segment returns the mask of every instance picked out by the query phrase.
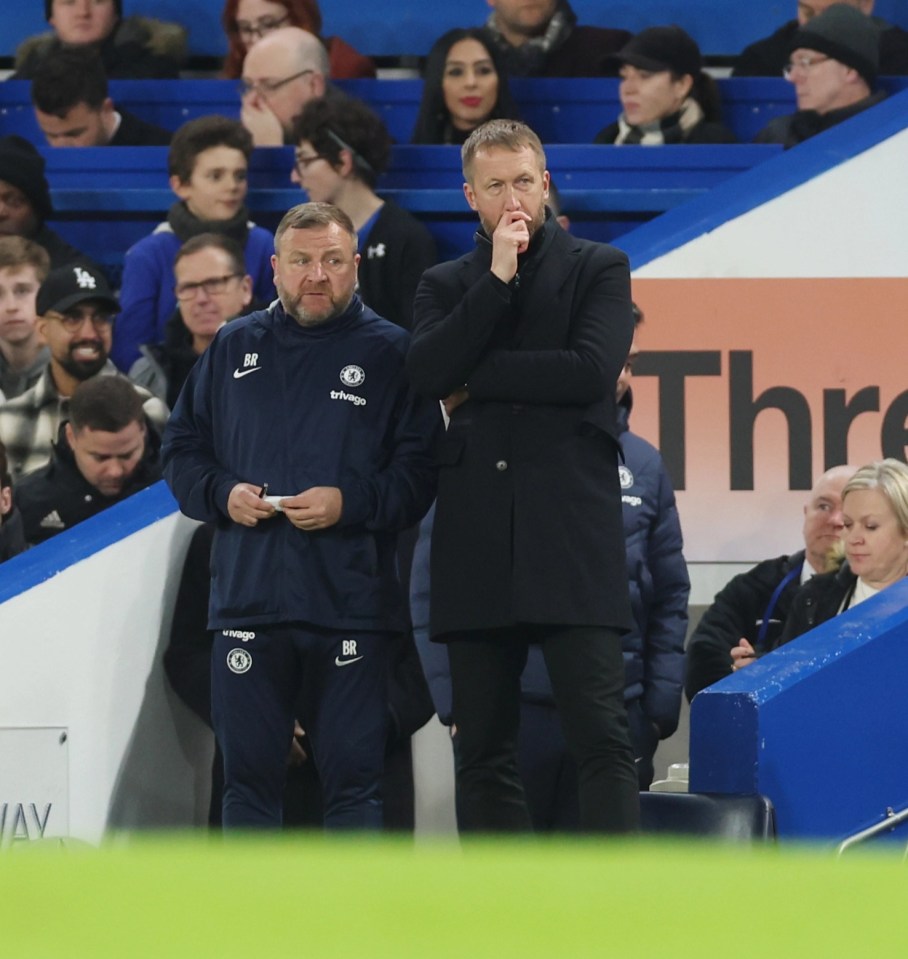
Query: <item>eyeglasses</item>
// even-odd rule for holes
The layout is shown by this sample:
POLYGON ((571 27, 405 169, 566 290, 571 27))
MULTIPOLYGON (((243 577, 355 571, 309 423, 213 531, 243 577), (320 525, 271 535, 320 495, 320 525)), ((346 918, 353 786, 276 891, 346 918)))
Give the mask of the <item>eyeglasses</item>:
POLYGON ((795 69, 800 69, 805 73, 809 73, 813 67, 830 59, 828 56, 814 57, 803 56, 793 59, 786 63, 783 69, 783 75, 786 79, 790 79, 795 69))
POLYGON ((241 277, 242 273, 232 273, 223 276, 211 278, 198 282, 190 282, 179 284, 175 287, 175 294, 178 300, 187 301, 195 298, 199 291, 203 290, 208 295, 221 295, 226 292, 228 284, 231 279, 241 277))
POLYGON ((240 82, 240 90, 242 97, 255 92, 261 95, 265 95, 273 93, 285 85, 296 79, 315 72, 313 69, 307 69, 279 80, 266 79, 254 81, 243 79, 240 82))
POLYGON ((260 38, 284 25, 289 19, 289 15, 285 15, 279 18, 269 17, 264 17, 253 23, 245 21, 236 21, 236 32, 245 40, 260 38))
POLYGON ((44 316, 59 323, 67 333, 76 333, 82 328, 86 321, 90 322, 96 332, 102 333, 112 326, 114 319, 113 314, 81 312, 77 314, 64 314, 48 311, 44 316))
POLYGON ((312 164, 320 160, 324 160, 328 161, 329 158, 321 154, 305 155, 296 150, 295 155, 295 166, 298 172, 302 173, 312 164))

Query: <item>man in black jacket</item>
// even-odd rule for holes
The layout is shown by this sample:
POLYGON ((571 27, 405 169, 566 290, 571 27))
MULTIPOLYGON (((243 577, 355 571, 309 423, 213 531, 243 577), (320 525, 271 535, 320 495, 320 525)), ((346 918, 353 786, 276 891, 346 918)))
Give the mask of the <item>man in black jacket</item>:
POLYGON ((31 97, 37 122, 50 147, 137 146, 165 146, 170 144, 171 132, 148 122, 122 109, 117 109, 109 95, 107 79, 102 61, 89 50, 78 48, 63 48, 57 55, 42 62, 36 70, 31 82, 31 97))
POLYGON ((70 419, 62 424, 51 458, 47 465, 23 476, 16 486, 16 501, 23 518, 26 540, 31 546, 50 538, 161 479, 160 442, 154 429, 148 426, 142 399, 128 379, 114 376, 99 376, 83 382, 74 392, 70 402, 70 419))
POLYGON ((631 831, 638 823, 638 785, 623 699, 624 677, 620 635, 633 625, 628 591, 619 482, 615 383, 628 354, 633 328, 627 258, 617 249, 568 236, 545 210, 549 181, 542 144, 532 130, 514 120, 491 120, 474 131, 463 146, 464 195, 481 222, 477 250, 456 261, 431 268, 424 276, 414 301, 414 334, 406 365, 417 391, 445 401, 452 420, 438 454, 441 466, 431 557, 431 636, 448 644, 453 692, 460 827, 469 830, 529 830, 530 819, 517 767, 516 743, 520 708, 520 678, 530 641, 541 644, 568 742, 579 766, 581 828, 592 831, 631 831))
POLYGON ((796 113, 774 118, 755 138, 758 143, 781 143, 787 149, 872 107, 886 98, 885 90, 874 92, 879 63, 877 30, 872 21, 857 9, 844 4, 835 4, 795 32, 791 42, 790 55, 784 75, 795 88, 798 109, 796 113))
POLYGON ((844 529, 842 515, 842 490, 854 472, 854 467, 838 466, 827 471, 817 480, 804 507, 803 537, 805 548, 793 554, 765 560, 750 570, 734 577, 716 596, 714 602, 704 614, 688 642, 685 690, 689 701, 701 690, 732 673, 734 655, 750 658, 773 648, 781 633, 795 594, 800 586, 814 575, 827 571, 830 551, 838 542, 844 529))
MULTIPOLYGON (((766 76, 777 77, 781 75, 789 59, 793 38, 798 29, 807 25, 833 4, 834 0, 797 0, 797 17, 786 22, 772 34, 747 46, 737 58, 732 75, 736 77, 766 76)), ((871 19, 879 34, 878 48, 880 73, 885 76, 908 74, 908 32, 877 17, 872 17, 875 0, 838 0, 852 6, 871 19)))
POLYGON ((577 17, 567 0, 539 0, 529 3, 524 0, 487 0, 492 12, 485 25, 495 39, 503 55, 509 73, 516 76, 579 77, 614 75, 615 69, 608 56, 617 52, 632 38, 628 30, 577 25, 577 17))
POLYGON ((55 269, 86 260, 85 255, 73 247, 44 222, 54 214, 48 182, 45 176, 45 160, 29 141, 17 135, 0 136, 0 235, 21 236, 42 246, 49 255, 51 268, 55 269))

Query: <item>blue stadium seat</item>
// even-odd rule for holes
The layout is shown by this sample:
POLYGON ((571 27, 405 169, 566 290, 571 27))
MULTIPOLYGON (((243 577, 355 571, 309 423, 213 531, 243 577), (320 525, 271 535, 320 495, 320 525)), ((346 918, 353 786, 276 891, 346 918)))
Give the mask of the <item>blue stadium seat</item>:
POLYGON ((742 796, 696 793, 646 792, 640 794, 642 832, 714 839, 738 842, 774 841, 776 834, 774 809, 767 797, 756 795, 742 796))

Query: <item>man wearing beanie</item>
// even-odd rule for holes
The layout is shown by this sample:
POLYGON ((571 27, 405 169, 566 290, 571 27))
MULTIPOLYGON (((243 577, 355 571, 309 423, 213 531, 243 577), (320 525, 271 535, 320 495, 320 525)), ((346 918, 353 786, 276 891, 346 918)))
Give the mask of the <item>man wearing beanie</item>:
POLYGON ((774 119, 756 136, 756 143, 782 143, 787 149, 879 103, 885 96, 885 92, 872 93, 877 77, 879 58, 878 30, 873 21, 854 7, 840 3, 832 6, 797 30, 793 38, 789 61, 785 69, 785 77, 795 86, 798 108, 796 113, 774 119))
MULTIPOLYGON (((779 77, 788 61, 794 35, 799 28, 805 26, 832 5, 833 0, 797 0, 797 18, 789 20, 771 35, 755 42, 744 49, 735 63, 732 75, 736 77, 767 76, 779 77)), ((875 0, 842 0, 872 19, 879 31, 879 74, 885 76, 908 74, 908 32, 878 17, 872 17, 875 0)), ((794 6, 796 0, 787 0, 794 6)))
POLYGON ((14 79, 31 79, 37 65, 49 56, 53 56, 66 46, 97 49, 109 78, 149 79, 178 78, 180 67, 186 56, 186 30, 181 25, 141 16, 122 17, 122 0, 95 0, 90 4, 76 4, 69 0, 44 0, 45 18, 54 31, 28 38, 16 50, 14 79))
POLYGON ((0 137, 0 235, 20 236, 39 244, 47 251, 53 268, 86 259, 84 255, 67 243, 43 222, 53 212, 48 184, 44 174, 45 160, 30 142, 16 135, 0 137))

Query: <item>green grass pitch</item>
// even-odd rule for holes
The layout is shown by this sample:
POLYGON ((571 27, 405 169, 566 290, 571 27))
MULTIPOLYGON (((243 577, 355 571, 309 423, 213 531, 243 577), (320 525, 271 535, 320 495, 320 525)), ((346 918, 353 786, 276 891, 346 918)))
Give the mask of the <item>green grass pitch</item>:
POLYGON ((757 957, 761 959, 908 956, 908 925, 904 917, 904 891, 908 870, 897 849, 871 855, 854 852, 837 861, 828 849, 761 848, 600 840, 550 841, 396 842, 378 839, 295 836, 271 840, 203 841, 189 837, 147 836, 94 849, 86 846, 19 845, 0 854, 0 955, 5 959, 83 957, 240 957, 244 959, 362 957, 448 959, 606 957, 757 957))

